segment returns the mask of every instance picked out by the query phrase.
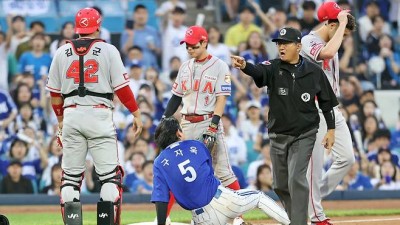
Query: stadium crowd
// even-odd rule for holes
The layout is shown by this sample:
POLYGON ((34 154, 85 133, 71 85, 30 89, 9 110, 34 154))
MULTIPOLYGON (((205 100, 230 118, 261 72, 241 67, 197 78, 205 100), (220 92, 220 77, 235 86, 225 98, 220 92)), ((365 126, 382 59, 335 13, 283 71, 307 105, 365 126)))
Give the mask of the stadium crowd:
MULTIPOLYGON (((47 75, 55 50, 69 40, 75 38, 73 20, 64 24, 55 39, 50 37, 43 22, 33 21, 28 24, 23 15, 7 15, 8 29, 0 31, 0 194, 17 193, 45 193, 57 196, 60 192, 62 151, 55 139, 57 121, 49 102, 49 95, 45 89, 47 75)), ((350 9, 359 23, 355 34, 345 39, 339 52, 340 64, 340 108, 345 116, 352 135, 356 162, 337 190, 364 190, 368 189, 391 190, 400 190, 400 161, 397 153, 400 149, 400 111, 395 127, 386 126, 374 96, 374 91, 378 89, 395 90, 400 88, 400 36, 397 22, 400 14, 400 2, 392 0, 337 0, 342 9, 350 9)), ((170 90, 182 62, 188 59, 185 47, 179 45, 189 24, 185 24, 188 9, 185 1, 167 0, 160 1, 155 14, 159 23, 157 27, 147 25, 151 18, 145 5, 138 4, 128 13, 126 27, 115 44, 119 49, 130 78, 130 84, 142 113, 144 128, 140 138, 134 139, 130 114, 115 97, 114 117, 120 160, 126 172, 124 183, 126 191, 139 194, 148 194, 152 192, 153 160, 157 151, 154 141, 154 130, 163 113, 170 96, 170 90)), ((230 64, 230 54, 240 55, 252 63, 259 63, 277 57, 277 48, 270 40, 277 36, 280 28, 290 26, 299 29, 304 34, 321 25, 316 18, 316 10, 322 0, 307 1, 289 0, 284 1, 260 0, 224 0, 223 21, 232 25, 225 32, 216 25, 207 27, 209 35, 208 52, 230 64)), ((272 185, 271 162, 269 154, 268 121, 269 102, 267 89, 260 89, 246 76, 232 68, 232 93, 222 118, 231 163, 242 188, 247 187, 270 192, 272 185)), ((100 187, 89 156, 82 193, 99 192, 100 187)), ((110 32, 103 26, 100 37, 110 42, 110 32)), ((325 166, 329 167, 331 160, 330 155, 325 156, 325 166)), ((204 1, 197 1, 197 7, 205 7, 204 1)), ((174 115, 180 119, 179 111, 174 115)))

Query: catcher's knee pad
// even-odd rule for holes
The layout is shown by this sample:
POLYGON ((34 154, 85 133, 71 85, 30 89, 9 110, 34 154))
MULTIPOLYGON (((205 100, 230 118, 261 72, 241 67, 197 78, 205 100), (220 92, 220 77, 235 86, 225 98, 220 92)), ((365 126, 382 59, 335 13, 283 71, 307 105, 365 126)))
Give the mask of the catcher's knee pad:
POLYGON ((83 173, 75 175, 73 174, 68 174, 63 171, 62 176, 61 194, 60 204, 61 206, 62 216, 65 224, 71 224, 75 225, 82 224, 82 215, 81 204, 79 200, 80 198, 80 188, 82 181, 83 177, 83 173))
POLYGON ((122 198, 122 191, 123 193, 122 184, 122 179, 124 174, 123 170, 121 166, 117 166, 113 171, 103 174, 98 174, 101 185, 102 185, 101 189, 100 194, 101 199, 97 206, 97 218, 98 224, 107 225, 120 225, 120 218, 122 198))

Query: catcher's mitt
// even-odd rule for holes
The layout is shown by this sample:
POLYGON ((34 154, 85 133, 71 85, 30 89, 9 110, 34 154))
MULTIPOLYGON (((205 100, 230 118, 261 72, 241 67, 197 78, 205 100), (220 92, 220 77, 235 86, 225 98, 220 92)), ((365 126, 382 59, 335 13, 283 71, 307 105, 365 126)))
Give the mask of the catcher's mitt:
POLYGON ((58 146, 62 148, 63 147, 62 140, 62 128, 58 127, 57 133, 56 136, 58 146))

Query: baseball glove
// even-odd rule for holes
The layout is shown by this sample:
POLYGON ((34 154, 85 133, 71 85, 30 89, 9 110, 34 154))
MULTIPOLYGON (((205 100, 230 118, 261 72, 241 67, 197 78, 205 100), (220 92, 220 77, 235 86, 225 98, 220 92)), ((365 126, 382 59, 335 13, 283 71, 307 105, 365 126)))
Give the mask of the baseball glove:
POLYGON ((205 144, 209 151, 212 152, 213 149, 216 142, 217 130, 217 125, 213 124, 210 124, 210 125, 206 131, 201 135, 200 140, 201 141, 205 144))
POLYGON ((58 146, 62 148, 63 147, 62 140, 62 128, 58 127, 57 133, 56 136, 58 146))

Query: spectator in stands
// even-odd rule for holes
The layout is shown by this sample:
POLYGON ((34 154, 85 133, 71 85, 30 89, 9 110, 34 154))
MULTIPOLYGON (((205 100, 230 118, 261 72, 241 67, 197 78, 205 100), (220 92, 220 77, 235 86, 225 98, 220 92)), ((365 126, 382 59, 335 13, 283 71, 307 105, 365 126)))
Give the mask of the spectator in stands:
POLYGON ((53 57, 57 49, 64 44, 66 40, 71 40, 75 38, 74 22, 65 22, 62 26, 61 31, 59 37, 50 44, 50 53, 51 57, 53 57))
POLYGON ((130 157, 129 159, 125 164, 125 171, 126 173, 124 183, 127 186, 131 186, 134 180, 138 179, 138 177, 141 177, 142 171, 142 167, 144 163, 146 160, 146 156, 141 152, 133 152, 130 157))
POLYGON ((128 28, 122 33, 121 38, 120 45, 122 52, 126 55, 128 52, 128 50, 131 46, 136 45, 142 48, 143 52, 143 61, 152 62, 149 64, 157 64, 157 57, 161 52, 161 43, 159 34, 156 29, 147 25, 148 19, 148 11, 146 7, 141 4, 137 4, 134 9, 133 18, 134 23, 133 28, 128 28))
POLYGON ((272 168, 272 164, 270 154, 270 139, 263 141, 261 145, 261 150, 260 154, 261 158, 252 162, 250 162, 247 172, 247 180, 249 184, 255 184, 255 181, 257 177, 257 168, 261 165, 265 164, 272 168))
POLYGON ((272 20, 275 25, 276 30, 271 30, 268 35, 272 37, 270 38, 274 38, 278 37, 280 29, 286 26, 287 18, 286 11, 282 8, 276 8, 275 11, 272 16, 272 20))
POLYGON ((34 192, 31 180, 28 179, 22 176, 22 165, 20 161, 16 160, 10 162, 7 168, 7 174, 3 179, 1 182, 1 186, 0 191, 1 194, 29 194, 34 193, 34 192))
POLYGON ((301 30, 302 34, 305 35, 309 33, 312 30, 318 25, 319 25, 319 21, 315 18, 316 9, 316 5, 314 1, 308 0, 306 1, 304 1, 302 5, 303 11, 303 15, 301 19, 300 18, 301 30))
POLYGON ((163 94, 167 91, 166 84, 162 81, 160 80, 158 71, 154 68, 148 68, 145 72, 145 79, 151 86, 154 97, 153 101, 154 109, 154 119, 160 119, 163 114, 165 110, 162 104, 163 100, 163 94))
POLYGON ((34 129, 36 131, 38 131, 40 127, 40 124, 37 124, 35 120, 33 118, 33 108, 31 104, 27 103, 21 105, 18 115, 16 118, 14 125, 14 129, 17 133, 18 130, 22 130, 25 127, 30 127, 34 129))
POLYGON ((387 129, 377 129, 379 130, 375 131, 374 135, 371 141, 373 142, 373 149, 368 149, 368 152, 371 153, 376 152, 381 148, 389 148, 390 145, 391 135, 390 131, 387 129))
POLYGON ((4 32, 0 31, 0 91, 1 89, 6 90, 8 90, 9 83, 8 76, 8 59, 10 44, 11 35, 9 31, 7 35, 4 32))
POLYGON ((359 115, 360 115, 359 117, 360 123, 363 123, 366 117, 367 118, 369 116, 375 116, 378 122, 378 128, 385 128, 386 126, 383 120, 382 119, 381 112, 377 105, 375 101, 371 100, 368 100, 361 104, 361 111, 359 115))
POLYGON ((342 10, 351 10, 352 12, 352 6, 348 0, 338 0, 337 3, 342 10))
POLYGON ((241 55, 245 60, 254 64, 258 64, 268 60, 269 58, 268 53, 267 55, 267 50, 264 43, 260 32, 256 31, 254 31, 249 34, 246 44, 246 49, 245 51, 241 53, 241 55))
POLYGON ((391 149, 398 151, 399 153, 400 151, 400 110, 398 113, 398 117, 395 128, 392 132, 391 137, 391 145, 390 143, 391 149))
MULTIPOLYGON (((381 58, 384 62, 384 71, 380 74, 381 76, 380 80, 382 89, 398 89, 400 86, 400 53, 397 51, 395 51, 393 40, 389 35, 384 34, 379 37, 379 41, 377 45, 379 52, 376 56, 381 58)), ((377 74, 373 74, 374 80, 376 79, 377 74)), ((370 54, 374 55, 373 53, 370 54)))
POLYGON ((16 105, 18 109, 24 104, 29 103, 33 104, 33 98, 31 89, 28 85, 24 83, 19 83, 13 93, 13 98, 16 105))
POLYGON ((177 56, 181 61, 185 61, 189 58, 186 50, 184 46, 180 44, 180 40, 184 39, 187 28, 184 23, 186 17, 186 13, 184 9, 179 7, 175 7, 171 12, 170 18, 167 22, 163 27, 162 44, 163 42, 162 63, 162 71, 170 71, 169 63, 172 57, 177 56))
POLYGON ((348 76, 350 77, 345 77, 340 79, 340 89, 341 97, 340 99, 342 104, 350 114, 357 113, 359 110, 359 96, 361 95, 362 91, 361 85, 357 78, 353 76, 348 76))
POLYGON ((240 9, 239 22, 228 29, 225 36, 225 43, 232 51, 236 51, 239 44, 239 43, 247 41, 248 38, 250 34, 254 31, 260 32, 261 34, 261 29, 256 25, 253 22, 255 18, 255 13, 253 8, 249 6, 247 6, 240 9))
POLYGON ((19 44, 16 50, 15 55, 17 60, 19 60, 23 53, 28 52, 26 51, 31 51, 33 46, 32 47, 31 41, 36 34, 42 34, 44 38, 45 41, 44 52, 49 52, 49 46, 51 42, 51 38, 47 35, 45 35, 45 25, 40 21, 32 21, 30 25, 30 30, 28 33, 29 39, 26 41, 19 44))
POLYGON ((268 131, 267 124, 268 126, 268 121, 269 105, 265 105, 262 109, 261 118, 262 116, 262 122, 259 128, 258 127, 258 131, 253 147, 253 149, 258 152, 261 152, 262 145, 265 141, 269 141, 268 131))
POLYGON ((159 27, 161 27, 165 26, 169 21, 170 19, 171 13, 178 7, 184 10, 188 9, 187 8, 186 4, 184 1, 178 0, 168 0, 161 3, 161 4, 157 9, 155 15, 162 18, 162 23, 161 21, 162 26, 159 27))
POLYGON ((151 194, 153 189, 153 161, 146 161, 142 166, 142 171, 143 177, 135 180, 133 182, 129 188, 131 193, 138 194, 151 194))
POLYGON ((43 188, 44 189, 40 192, 49 195, 55 195, 59 196, 60 194, 60 189, 62 182, 61 183, 62 173, 61 164, 56 164, 51 167, 51 184, 43 188))
POLYGON ((5 89, 0 89, 0 129, 9 132, 8 129, 9 126, 16 117, 18 113, 17 107, 16 106, 13 100, 9 94, 5 89))
POLYGON ((370 32, 367 37, 366 41, 366 45, 369 57, 369 58, 372 56, 377 55, 380 53, 379 40, 382 35, 385 34, 383 30, 385 22, 382 16, 378 15, 371 18, 371 23, 372 21, 373 26, 370 32))
POLYGON ((9 50, 11 55, 15 55, 18 45, 25 42, 29 41, 30 37, 28 35, 26 31, 26 27, 25 18, 19 15, 15 16, 8 15, 7 18, 7 24, 9 28, 7 31, 8 34, 11 35, 10 45, 10 49, 9 50))
POLYGON ((231 53, 228 47, 228 46, 223 43, 222 42, 222 37, 221 32, 218 26, 214 25, 211 25, 207 30, 208 35, 209 39, 208 47, 207 49, 208 53, 219 58, 225 62, 230 66, 231 62, 230 57, 231 53))
POLYGON ((257 168, 257 171, 256 180, 254 184, 255 185, 250 185, 250 189, 259 190, 264 192, 268 192, 274 189, 272 189, 273 178, 271 169, 269 165, 263 164, 257 168))
POLYGON ((377 151, 379 152, 374 152, 368 155, 368 159, 373 165, 378 166, 378 170, 379 169, 379 165, 381 165, 386 161, 391 161, 397 167, 399 167, 400 165, 399 157, 397 153, 393 152, 388 148, 381 148, 377 151))
POLYGON ((36 82, 37 81, 47 76, 50 65, 52 60, 50 55, 44 51, 45 45, 46 44, 45 35, 42 33, 37 33, 31 37, 30 43, 32 47, 32 51, 26 52, 22 54, 19 60, 19 73, 29 72, 33 74, 36 82))
POLYGON ((159 68, 157 64, 151 64, 152 62, 143 60, 143 52, 141 47, 134 45, 128 49, 127 57, 126 58, 124 64, 127 69, 128 72, 132 65, 137 64, 141 65, 142 69, 142 70, 146 70, 146 69, 151 67, 155 68, 159 68))
MULTIPOLYGON (((366 11, 366 15, 363 16, 358 19, 358 24, 360 24, 359 29, 359 33, 362 41, 365 42, 367 39, 367 37, 373 28, 372 18, 381 14, 378 2, 375 0, 368 0, 367 2, 366 11)), ((389 25, 385 22, 383 26, 383 32, 388 34, 390 33, 390 29, 389 25)))
POLYGON ((226 114, 223 114, 221 118, 222 119, 223 129, 225 136, 226 145, 228 153, 230 164, 233 166, 240 166, 247 162, 247 151, 246 144, 243 138, 239 136, 237 129, 236 129, 230 116, 226 114))
POLYGON ((269 10, 268 13, 264 13, 263 9, 261 8, 265 6, 265 4, 258 4, 256 1, 252 0, 248 2, 250 3, 250 5, 254 8, 257 16, 261 19, 262 23, 262 29, 263 37, 265 40, 265 44, 268 51, 269 58, 276 58, 278 55, 276 44, 271 41, 272 39, 270 34, 274 33, 277 29, 276 26, 272 20, 272 12, 271 14, 269 10))
POLYGON ((129 73, 130 81, 129 85, 131 89, 134 94, 134 96, 138 96, 139 94, 139 89, 142 84, 146 83, 146 80, 145 82, 144 77, 142 65, 139 61, 133 61, 130 67, 129 73))
POLYGON ((240 126, 238 126, 240 130, 245 141, 250 141, 254 144, 260 125, 262 124, 261 115, 261 104, 257 101, 253 100, 249 102, 248 102, 246 106, 247 119, 244 119, 246 120, 240 122, 240 126))
MULTIPOLYGON (((148 142, 143 138, 140 137, 134 140, 133 141, 130 137, 130 140, 126 140, 126 141, 128 144, 126 148, 125 155, 125 161, 129 160, 130 156, 135 152, 142 152, 146 157, 146 159, 154 159, 154 151, 151 150, 151 147, 150 147, 148 142)), ((127 138, 130 136, 131 136, 129 129, 128 131, 127 138)), ((132 125, 128 126, 129 127, 132 125)))
POLYGON ((360 172, 360 167, 359 163, 361 162, 356 161, 352 166, 348 173, 343 179, 342 183, 337 187, 337 190, 368 190, 373 189, 370 178, 366 176, 360 172))
MULTIPOLYGON (((109 31, 105 27, 101 26, 100 29, 100 39, 102 39, 106 41, 107 43, 111 43, 111 35, 109 31)), ((101 17, 102 21, 104 21, 104 16, 102 11, 101 8, 100 8, 96 6, 92 6, 92 8, 98 11, 101 17)))
POLYGON ((363 147, 366 151, 368 148, 368 143, 373 139, 375 132, 379 129, 379 125, 378 121, 375 116, 371 115, 372 116, 367 116, 364 120, 362 124, 362 130, 361 128, 362 133, 363 147))
POLYGON ((139 93, 137 97, 138 106, 144 108, 141 108, 141 112, 147 113, 153 116, 154 114, 154 106, 153 101, 155 97, 154 92, 154 91, 151 86, 152 84, 146 81, 146 83, 144 83, 140 86, 139 91, 139 93))
POLYGON ((339 56, 339 68, 342 76, 347 76, 354 75, 360 80, 363 90, 367 88, 375 88, 366 76, 367 74, 367 66, 363 58, 355 48, 353 38, 352 36, 347 36, 344 40, 342 44, 343 53, 339 56))
MULTIPOLYGON (((286 22, 285 26, 287 27, 291 27, 301 31, 302 29, 301 21, 296 17, 288 17, 286 21, 286 22)), ((309 34, 307 33, 302 33, 302 35, 309 34)))
POLYGON ((42 189, 44 187, 51 185, 52 179, 52 169, 54 165, 61 163, 62 153, 62 149, 57 143, 56 137, 54 136, 50 141, 48 145, 47 151, 49 156, 48 157, 47 162, 48 162, 47 166, 43 171, 39 187, 42 189))
POLYGON ((380 166, 380 177, 378 178, 372 179, 371 182, 376 189, 381 190, 400 190, 400 182, 397 178, 397 174, 399 169, 390 161, 384 161, 380 166))

